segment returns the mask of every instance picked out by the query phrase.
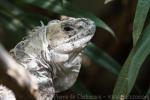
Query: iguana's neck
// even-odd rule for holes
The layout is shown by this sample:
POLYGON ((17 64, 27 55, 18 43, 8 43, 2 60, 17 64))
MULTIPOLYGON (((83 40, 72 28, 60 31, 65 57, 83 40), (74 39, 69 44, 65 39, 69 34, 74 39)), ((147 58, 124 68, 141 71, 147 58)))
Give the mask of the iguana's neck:
POLYGON ((36 29, 32 32, 30 32, 29 37, 30 38, 28 38, 24 41, 28 42, 26 47, 23 49, 25 49, 24 52, 32 56, 36 56, 43 51, 47 51, 48 49, 48 41, 46 37, 46 28, 48 27, 45 26, 41 26, 43 27, 40 27, 36 29))

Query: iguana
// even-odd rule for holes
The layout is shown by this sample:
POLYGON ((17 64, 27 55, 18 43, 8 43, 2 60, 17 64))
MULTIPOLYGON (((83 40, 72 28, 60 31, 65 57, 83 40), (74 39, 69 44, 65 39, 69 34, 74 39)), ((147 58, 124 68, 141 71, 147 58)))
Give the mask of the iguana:
POLYGON ((89 19, 83 18, 79 18, 65 17, 60 20, 54 20, 50 21, 47 25, 42 24, 42 25, 33 29, 25 39, 20 42, 11 50, 11 54, 19 64, 20 64, 33 75, 37 82, 38 82, 40 95, 38 99, 41 100, 52 100, 54 93, 60 92, 65 90, 69 88, 73 85, 76 80, 80 70, 82 58, 81 60, 82 51, 94 35, 96 27, 94 23, 94 22, 89 19))

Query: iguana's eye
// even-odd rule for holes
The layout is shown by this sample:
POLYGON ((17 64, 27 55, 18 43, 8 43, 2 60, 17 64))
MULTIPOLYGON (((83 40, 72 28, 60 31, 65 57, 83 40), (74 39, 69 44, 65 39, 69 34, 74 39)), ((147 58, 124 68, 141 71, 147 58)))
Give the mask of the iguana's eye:
POLYGON ((74 29, 71 27, 67 26, 63 28, 65 29, 63 30, 68 31, 72 31, 74 29))

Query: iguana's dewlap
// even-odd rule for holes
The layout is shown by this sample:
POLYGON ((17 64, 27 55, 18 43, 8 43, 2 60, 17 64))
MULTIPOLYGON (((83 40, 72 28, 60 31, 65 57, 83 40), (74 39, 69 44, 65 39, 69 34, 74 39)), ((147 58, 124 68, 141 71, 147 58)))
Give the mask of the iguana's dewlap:
POLYGON ((81 65, 81 57, 82 51, 84 48, 94 35, 96 27, 93 21, 90 20, 85 18, 77 18, 67 17, 60 20, 53 20, 48 23, 48 25, 37 27, 32 31, 30 33, 26 39, 17 44, 13 50, 10 52, 17 61, 19 63, 22 65, 34 76, 38 83, 41 96, 42 97, 38 100, 51 100, 54 94, 54 92, 58 92, 63 91, 69 88, 73 85, 77 78, 81 65))

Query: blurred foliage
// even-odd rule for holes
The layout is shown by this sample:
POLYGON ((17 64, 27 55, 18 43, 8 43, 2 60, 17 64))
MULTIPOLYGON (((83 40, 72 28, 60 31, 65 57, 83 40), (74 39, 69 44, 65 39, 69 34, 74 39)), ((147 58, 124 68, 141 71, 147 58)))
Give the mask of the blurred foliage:
POLYGON ((90 44, 86 47, 88 48, 85 48, 85 54, 89 56, 95 63, 105 66, 106 70, 107 69, 114 74, 118 75, 119 71, 120 71, 121 65, 118 64, 115 60, 102 50, 92 43, 88 43, 90 44))
POLYGON ((114 100, 118 100, 123 96, 125 99, 128 96, 134 86, 135 82, 141 67, 147 56, 149 55, 150 51, 150 45, 149 47, 150 39, 150 24, 146 26, 142 34, 142 30, 149 10, 150 6, 150 0, 138 0, 134 22, 133 29, 133 42, 134 44, 132 49, 124 64, 122 69, 121 70, 115 87, 113 95, 117 95, 119 96, 112 99, 114 100))
POLYGON ((144 26, 145 21, 150 7, 150 0, 138 0, 137 8, 135 9, 137 9, 136 12, 134 20, 133 31, 133 41, 134 45, 135 45, 138 39, 139 38, 144 26))
MULTIPOLYGON (((74 0, 0 0, 0 22, 1 20, 0 26, 5 29, 6 33, 7 31, 7 42, 0 41, 8 48, 14 46, 17 42, 21 40, 22 37, 26 35, 27 31, 31 29, 35 26, 39 25, 39 22, 42 21, 46 23, 53 18, 51 13, 59 14, 56 16, 60 15, 64 15, 76 17, 84 17, 92 19, 95 23, 96 23, 97 27, 104 29, 111 33, 113 37, 117 38, 116 37, 114 33, 110 27, 101 19, 97 17, 92 13, 88 11, 79 8, 71 2, 74 0)), ((134 22, 133 29, 133 39, 134 45, 122 68, 121 69, 121 65, 117 62, 107 53, 101 49, 97 47, 94 43, 89 43, 89 44, 85 50, 85 54, 90 57, 92 61, 93 61, 99 65, 102 65, 106 69, 112 73, 117 75, 119 74, 117 82, 115 86, 113 95, 118 95, 118 97, 112 99, 116 100, 120 100, 120 97, 129 95, 134 85, 139 72, 141 66, 150 52, 150 45, 149 47, 150 39, 150 23, 144 30, 143 28, 145 24, 146 17, 148 13, 150 5, 150 0, 138 0, 134 22)), ((91 95, 91 92, 79 81, 78 81, 73 88, 80 93, 80 92, 91 95)), ((111 0, 107 0, 105 2, 113 1, 111 0)), ((149 92, 146 93, 149 94, 149 92)))
MULTIPOLYGON (((134 85, 138 74, 140 70, 140 68, 147 56, 149 55, 150 51, 150 45, 149 47, 150 39, 150 24, 149 24, 144 31, 142 35, 138 40, 135 47, 132 49, 127 59, 124 64, 122 69, 119 75, 119 76, 116 86, 114 90, 114 95, 118 95, 121 96, 121 95, 125 97, 130 93, 134 85)), ((119 100, 120 97, 118 97, 117 100, 119 100)), ((113 99, 116 100, 116 98, 113 99)))

